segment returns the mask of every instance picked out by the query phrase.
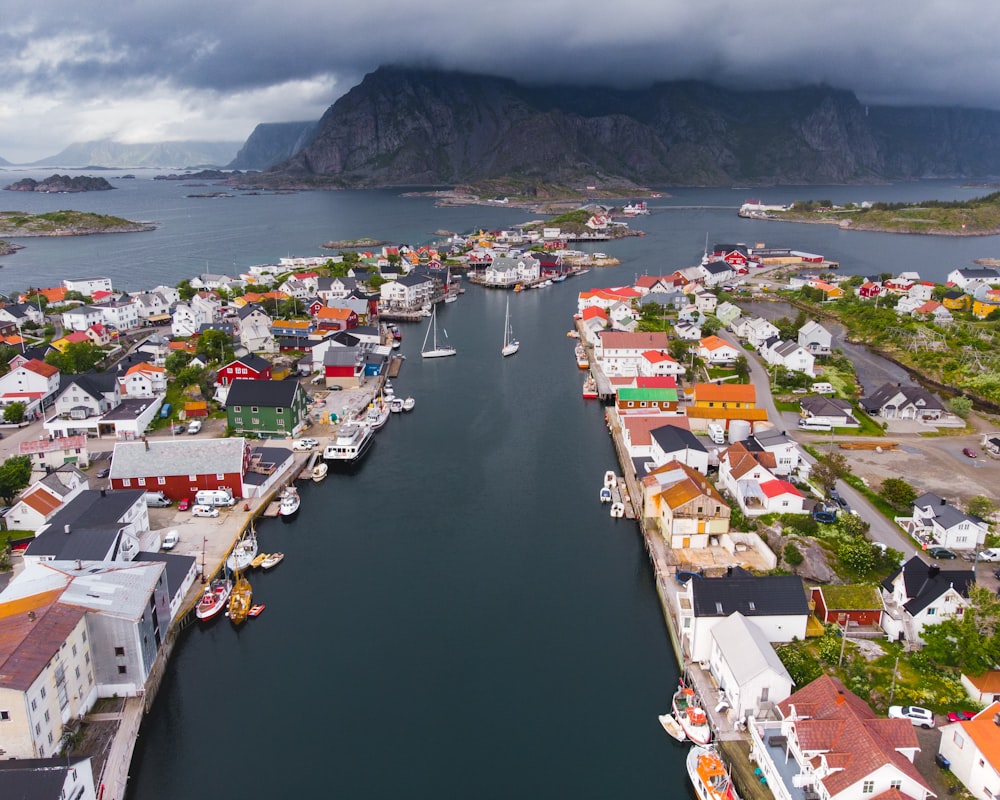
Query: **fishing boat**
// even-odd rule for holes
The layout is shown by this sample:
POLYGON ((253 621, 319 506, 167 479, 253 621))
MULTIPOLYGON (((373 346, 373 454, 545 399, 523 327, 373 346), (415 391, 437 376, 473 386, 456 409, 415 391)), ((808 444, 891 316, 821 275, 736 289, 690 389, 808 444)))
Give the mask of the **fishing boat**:
POLYGON ((351 464, 360 460, 373 442, 374 434, 370 427, 360 423, 347 421, 340 425, 334 438, 324 449, 323 458, 328 462, 343 464, 351 464))
POLYGON ((389 405, 380 397, 374 400, 369 406, 365 419, 366 424, 373 430, 377 430, 384 426, 390 415, 390 409, 389 405))
MULTIPOLYGON (((421 350, 421 356, 424 358, 437 358, 457 355, 457 350, 453 347, 446 344, 438 344, 437 336, 436 315, 436 307, 432 309, 431 317, 421 350), (432 337, 432 346, 428 349, 428 339, 432 337)), ((447 338, 447 333, 445 330, 445 335, 447 338)))
POLYGON ((600 503, 611 503, 613 498, 610 488, 606 487, 602 487, 600 490, 600 503))
POLYGON ((612 502, 610 510, 610 517, 618 519, 623 518, 625 514, 625 508, 623 502, 612 502))
POLYGON ((589 359, 585 349, 582 344, 578 344, 575 348, 575 354, 578 366, 581 369, 589 369, 589 359))
POLYGON ((567 278, 567 273, 560 273, 551 279, 553 283, 558 282, 564 282, 567 278))
POLYGON ((255 569, 260 567, 265 560, 270 557, 270 554, 264 553, 259 553, 254 559, 251 563, 251 567, 255 569))
POLYGON ((584 382, 582 389, 582 397, 585 399, 598 399, 598 390, 596 381, 591 374, 584 382))
POLYGON ((684 731, 688 739, 697 744, 706 745, 710 743, 712 737, 712 733, 705 710, 697 703, 693 689, 686 686, 682 682, 673 697, 672 707, 674 716, 684 731))
POLYGON ((205 590, 195 610, 196 617, 200 620, 206 621, 215 617, 225 608, 233 587, 233 581, 227 578, 220 578, 212 581, 205 590))
POLYGON ((269 570, 281 562, 284 558, 284 554, 281 552, 275 552, 277 553, 268 554, 261 564, 261 568, 265 570, 269 570))
POLYGON ((673 715, 668 713, 658 716, 659 722, 666 732, 678 741, 685 741, 686 735, 681 727, 673 715))
POLYGON ((279 514, 284 517, 290 517, 298 512, 300 505, 300 497, 296 488, 290 485, 285 487, 280 496, 279 514))
POLYGON ((231 572, 243 571, 249 568, 258 553, 258 545, 255 533, 252 531, 237 543, 227 559, 227 566, 231 572))
POLYGON ((404 399, 402 407, 404 411, 408 412, 413 410, 415 406, 415 400, 412 396, 408 396, 408 397, 404 399))
POLYGON ((713 747, 695 746, 688 753, 686 763, 689 776, 699 800, 740 800, 732 785, 731 778, 718 752, 713 747))
POLYGON ((504 334, 503 345, 501 350, 502 356, 506 357, 515 354, 519 348, 519 342, 513 338, 510 321, 509 308, 509 298, 508 298, 506 307, 504 329, 504 334))
POLYGON ((230 619, 233 624, 238 625, 242 624, 246 619, 252 603, 252 588, 248 580, 241 574, 238 576, 229 599, 228 614, 230 619))
POLYGON ((324 480, 327 475, 329 467, 324 461, 321 461, 314 465, 311 474, 311 478, 314 482, 318 483, 324 480))
POLYGON ((628 204, 623 207, 622 210, 623 215, 631 217, 642 215, 648 215, 649 213, 646 203, 643 201, 633 204, 628 204))
POLYGON ((389 408, 391 413, 401 413, 403 410, 404 400, 401 398, 394 397, 389 400, 389 408))

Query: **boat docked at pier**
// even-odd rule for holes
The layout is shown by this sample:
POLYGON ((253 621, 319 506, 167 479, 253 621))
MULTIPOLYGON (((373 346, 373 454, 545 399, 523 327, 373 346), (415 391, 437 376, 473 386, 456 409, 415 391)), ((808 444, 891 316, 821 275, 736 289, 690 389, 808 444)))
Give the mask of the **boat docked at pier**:
POLYGON ((231 621, 236 625, 242 624, 247 618, 252 602, 252 588, 248 580, 241 573, 233 587, 229 602, 228 614, 231 621))
POLYGON ((590 365, 588 356, 586 350, 582 344, 578 344, 575 348, 575 353, 577 364, 580 369, 589 369, 590 365))
POLYGON ((226 606, 233 588, 233 581, 227 578, 213 579, 205 590, 195 610, 196 617, 200 620, 207 621, 217 616, 226 606))
POLYGON ((706 745, 710 743, 712 737, 712 733, 705 710, 698 703, 693 689, 686 686, 682 682, 673 697, 673 713, 688 739, 697 744, 706 745))
POLYGON ((233 550, 228 557, 226 563, 230 571, 234 573, 244 571, 250 568, 254 559, 258 554, 258 544, 255 533, 252 531, 238 541, 233 550))
POLYGON ((724 764, 721 757, 715 748, 696 745, 689 752, 686 759, 687 770, 699 800, 740 800, 733 787, 731 777, 724 764))
POLYGON ((403 403, 402 408, 404 412, 408 412, 413 410, 415 406, 415 399, 411 396, 409 396, 404 399, 403 403))
POLYGON ((275 552, 277 553, 268 554, 266 558, 264 558, 260 565, 263 570, 269 570, 281 562, 284 558, 284 554, 281 552, 275 552))
POLYGON ((597 399, 599 395, 596 381, 592 375, 589 375, 583 384, 582 391, 582 397, 585 399, 597 399))
POLYGON ((282 492, 280 497, 279 514, 284 517, 290 517, 297 513, 300 506, 301 500, 297 490, 289 484, 282 492))
POLYGON ((373 430, 377 430, 384 426, 390 415, 390 404, 380 397, 374 400, 369 406, 365 418, 366 425, 373 430))
POLYGON ((668 734, 678 741, 685 741, 686 735, 677 720, 673 715, 669 714, 658 715, 658 719, 661 725, 668 734))
POLYGON ((646 203, 642 201, 632 204, 625 205, 622 209, 622 215, 631 217, 643 215, 648 215, 649 213, 646 203))
POLYGON ((318 483, 323 481, 327 475, 329 468, 327 464, 323 461, 321 461, 313 466, 311 473, 311 478, 313 482, 318 483))
POLYGON ((403 405, 404 401, 403 398, 392 397, 389 401, 389 405, 390 413, 401 413, 403 410, 403 405))
POLYGON ((334 438, 326 447, 323 454, 324 460, 333 464, 349 465, 357 462, 361 459, 373 442, 374 434, 371 428, 366 424, 355 422, 345 422, 340 425, 334 438))

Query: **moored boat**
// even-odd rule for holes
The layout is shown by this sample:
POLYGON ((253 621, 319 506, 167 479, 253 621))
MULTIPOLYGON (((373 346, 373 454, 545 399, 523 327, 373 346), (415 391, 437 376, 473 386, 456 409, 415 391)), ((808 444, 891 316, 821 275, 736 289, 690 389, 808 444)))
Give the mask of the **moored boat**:
POLYGON ((389 400, 389 407, 391 413, 399 413, 403 411, 404 400, 401 398, 394 397, 389 400))
POLYGON ((249 609, 248 614, 249 617, 257 617, 262 613, 265 608, 265 604, 255 604, 249 609))
POLYGON ((328 462, 343 464, 351 464, 360 460, 367 451, 374 439, 373 431, 366 425, 354 422, 344 422, 339 427, 334 439, 324 449, 323 457, 328 462))
POLYGON ((380 397, 374 400, 369 406, 365 419, 365 421, 372 430, 377 430, 384 426, 390 415, 390 409, 389 405, 380 397))
POLYGON ((509 298, 508 298, 505 315, 504 332, 503 344, 501 350, 502 356, 506 357, 515 354, 519 348, 519 342, 514 338, 510 322, 509 303, 509 298))
MULTIPOLYGON (((443 343, 439 345, 437 337, 436 314, 436 308, 431 311, 431 318, 421 349, 421 356, 424 358, 437 358, 457 355, 457 351, 454 347, 443 343), (433 332, 432 346, 428 348, 428 340, 433 332)), ((447 338, 447 333, 445 330, 445 335, 447 338)))
POLYGON ((251 567, 255 569, 260 567, 264 560, 270 557, 270 554, 264 553, 259 553, 253 560, 251 563, 251 567))
POLYGON ((584 381, 582 389, 582 397, 585 399, 598 399, 598 392, 596 380, 592 376, 588 376, 588 378, 584 381))
POLYGON ((712 737, 712 733, 705 710, 698 704, 693 690, 682 683, 674 695, 672 704, 674 716, 684 731, 689 740, 697 744, 706 745, 710 743, 712 737))
POLYGON ((625 508, 623 502, 612 502, 610 510, 610 517, 618 519, 623 518, 625 514, 625 508))
POLYGON ((280 497, 279 514, 284 517, 289 517, 295 514, 299 509, 301 501, 297 489, 289 484, 282 492, 280 497))
POLYGON ((731 778, 719 754, 714 748, 696 745, 689 751, 686 761, 687 770, 699 800, 740 800, 732 785, 731 778))
POLYGON ((329 467, 324 461, 321 461, 312 467, 311 478, 314 482, 318 483, 325 479, 327 475, 329 467))
POLYGON ((242 624, 246 619, 252 603, 252 588, 248 580, 241 573, 237 579, 230 596, 229 603, 228 612, 230 620, 236 625, 242 624))
POLYGON ((611 470, 604 472, 603 485, 609 489, 614 487, 617 483, 617 477, 615 472, 611 470))
POLYGON ((602 487, 600 491, 600 503, 608 503, 612 502, 612 494, 610 488, 606 487, 602 487))
POLYGON ((284 554, 281 552, 275 552, 277 553, 268 554, 261 564, 261 568, 265 570, 269 570, 281 562, 284 558, 284 554))
POLYGON ((643 201, 633 204, 628 204, 623 207, 622 210, 623 215, 632 217, 640 215, 648 215, 649 213, 646 203, 643 201))
POLYGON ((681 727, 673 715, 668 713, 658 716, 659 722, 666 732, 678 741, 685 741, 686 735, 681 727))
POLYGON ((212 581, 205 590, 196 608, 195 613, 197 618, 204 621, 214 618, 225 608, 233 587, 232 579, 220 578, 212 581))
POLYGON ((582 344, 578 344, 575 348, 575 354, 578 366, 581 369, 589 369, 589 358, 585 349, 582 344))
POLYGON ((408 397, 404 399, 402 409, 407 412, 413 410, 415 406, 415 400, 412 396, 408 396, 408 397))
POLYGON ((258 553, 258 545, 255 534, 252 530, 250 533, 243 538, 237 543, 227 559, 227 566, 231 572, 243 571, 249 568, 258 553))

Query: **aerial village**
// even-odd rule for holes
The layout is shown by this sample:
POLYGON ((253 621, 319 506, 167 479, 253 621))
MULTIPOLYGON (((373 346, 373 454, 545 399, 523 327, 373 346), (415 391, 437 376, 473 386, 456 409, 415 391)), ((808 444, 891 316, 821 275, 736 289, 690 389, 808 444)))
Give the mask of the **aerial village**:
MULTIPOLYGON (((964 428, 962 417, 919 384, 888 383, 864 398, 847 397, 832 376, 836 350, 829 327, 810 317, 793 331, 741 310, 741 300, 804 286, 830 301, 851 291, 868 303, 892 293, 897 313, 942 318, 952 309, 987 316, 1000 302, 996 269, 955 270, 943 295, 913 274, 848 283, 829 275, 834 266, 813 253, 723 244, 708 248, 700 264, 625 285, 580 291, 572 331, 584 402, 600 403, 620 461, 594 482, 595 509, 640 527, 683 677, 659 723, 673 739, 719 750, 692 749, 688 769, 702 799, 733 791, 729 770, 742 795, 787 800, 858 800, 939 796, 942 779, 984 800, 1000 793, 1000 674, 994 663, 927 688, 902 678, 898 661, 919 663, 928 626, 974 616, 978 577, 1000 553, 992 548, 990 514, 930 492, 916 493, 889 519, 832 456, 834 436, 871 450, 866 425, 894 434, 964 428), (896 657, 892 692, 883 697, 861 665, 896 657), (858 670, 848 681, 824 667, 831 650, 858 670), (794 569, 803 561, 825 580, 805 580, 794 569), (792 400, 778 400, 778 373, 792 400), (790 267, 786 284, 773 276, 790 267)), ((260 553, 254 520, 297 513, 296 479, 323 481, 329 469, 357 464, 390 414, 412 411, 420 398, 394 396, 390 382, 399 370, 397 321, 434 318, 436 304, 459 301, 467 283, 516 292, 561 282, 612 258, 572 251, 557 228, 457 234, 436 247, 385 246, 375 251, 283 260, 232 276, 208 274, 134 293, 118 292, 107 278, 82 278, 28 291, 0 307, 0 335, 10 361, 0 380, 4 454, 25 473, 3 514, 8 541, 0 600, 0 755, 26 761, 24 781, 49 780, 57 767, 65 797, 123 797, 132 747, 183 625, 227 615, 236 626, 261 613, 247 576, 280 565, 282 553, 260 553), (84 728, 111 725, 111 751, 75 756, 84 728), (114 711, 95 722, 93 709, 113 699, 114 711)), ((983 435, 981 460, 1000 457, 1000 437, 983 435)), ((600 237, 613 218, 596 212, 587 225, 600 237)))

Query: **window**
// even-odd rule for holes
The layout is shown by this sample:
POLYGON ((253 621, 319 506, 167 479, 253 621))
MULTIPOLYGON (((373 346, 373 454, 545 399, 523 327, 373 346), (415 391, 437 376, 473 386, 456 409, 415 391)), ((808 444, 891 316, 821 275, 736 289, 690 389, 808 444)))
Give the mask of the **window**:
POLYGON ((282 414, 283 412, 283 408, 279 407, 278 407, 275 409, 277 414, 282 414))
POLYGON ((40 723, 36 723, 35 727, 35 731, 36 735, 40 735, 40 731, 41 731, 40 727, 40 723))
POLYGON ((89 652, 85 652, 85 663, 88 664, 90 663, 90 659, 89 652))
POLYGON ((40 697, 45 700, 46 694, 46 690, 44 686, 40 688, 40 697))
POLYGON ((81 635, 82 642, 86 643, 87 639, 87 636, 86 631, 82 631, 82 637, 81 635))
POLYGON ((928 615, 931 616, 936 614, 936 608, 932 607, 929 607, 927 611, 928 615))
POLYGON ((127 488, 131 486, 131 479, 126 478, 122 480, 123 488, 127 488))
POLYGON ((116 646, 114 649, 115 656, 125 656, 125 651, 124 647, 120 646, 116 646))
POLYGON ((71 650, 73 656, 75 657, 77 654, 77 648, 76 644, 73 644, 71 650))
MULTIPOLYGON (((193 483, 196 483, 198 479, 197 475, 191 474, 193 475, 189 475, 189 481, 193 483)), ((195 491, 197 490, 193 487, 192 486, 191 491, 195 491)))
POLYGON ((216 480, 221 481, 225 480, 225 475, 223 474, 216 474, 216 480))
POLYGON ((253 414, 259 413, 259 407, 253 406, 251 406, 251 413, 255 413, 253 414))
POLYGON ((37 700, 34 698, 32 698, 31 703, 31 707, 32 711, 38 710, 37 709, 37 700))
POLYGON ((6 710, 0 710, 0 721, 10 721, 10 712, 6 710))
POLYGON ((145 478, 138 478, 137 481, 138 485, 143 487, 147 484, 145 478))
POLYGON ((44 713, 43 717, 47 724, 50 720, 50 711, 47 709, 44 713))
POLYGON ((240 413, 241 411, 241 406, 234 406, 233 409, 234 413, 240 413))
POLYGON ((77 665, 75 668, 75 676, 79 681, 81 673, 80 671, 80 667, 77 665))
POLYGON ((874 787, 875 783, 874 780, 863 780, 862 792, 866 794, 870 794, 874 792, 874 787))
POLYGON ((165 477, 161 477, 163 476, 157 478, 157 483, 160 485, 165 485, 166 481, 165 477))
POLYGON ((118 668, 118 673, 121 674, 126 674, 127 672, 127 667, 124 665, 119 665, 118 668))

